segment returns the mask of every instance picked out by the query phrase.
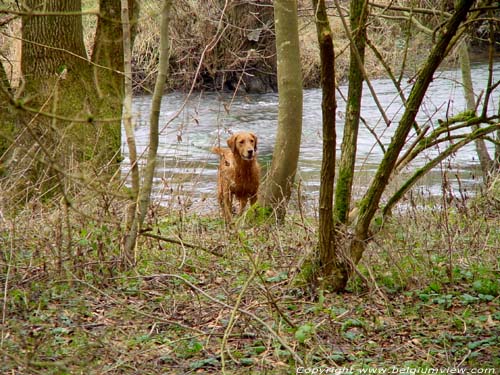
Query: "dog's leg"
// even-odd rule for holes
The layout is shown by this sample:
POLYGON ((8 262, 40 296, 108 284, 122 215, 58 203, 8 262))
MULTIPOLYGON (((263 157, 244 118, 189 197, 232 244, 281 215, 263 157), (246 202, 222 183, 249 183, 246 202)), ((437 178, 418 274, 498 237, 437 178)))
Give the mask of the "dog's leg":
POLYGON ((254 205, 257 201, 257 194, 256 194, 250 197, 250 205, 254 205))
POLYGON ((239 198, 239 206, 240 204, 239 211, 239 215, 242 215, 247 204, 248 200, 248 198, 244 197, 243 198, 239 198))
POLYGON ((223 210, 223 215, 226 222, 226 223, 230 223, 232 218, 232 195, 229 189, 223 191, 223 201, 221 205, 221 206, 223 210))

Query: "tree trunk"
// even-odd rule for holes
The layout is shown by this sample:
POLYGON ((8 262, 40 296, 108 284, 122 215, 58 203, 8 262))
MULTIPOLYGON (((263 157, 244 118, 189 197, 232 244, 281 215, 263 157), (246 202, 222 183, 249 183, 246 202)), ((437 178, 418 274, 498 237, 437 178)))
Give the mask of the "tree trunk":
POLYGON ((67 183, 68 172, 75 170, 83 174, 97 174, 114 172, 118 166, 121 143, 120 137, 122 88, 123 76, 116 71, 123 68, 122 49, 117 47, 116 39, 118 35, 116 29, 120 24, 113 21, 117 0, 103 2, 103 12, 98 28, 96 41, 92 65, 88 60, 83 40, 83 31, 81 15, 81 0, 29 0, 24 4, 36 13, 23 15, 22 73, 25 82, 24 94, 28 101, 23 101, 28 112, 23 118, 25 125, 17 131, 25 130, 28 135, 17 148, 22 152, 29 150, 29 158, 35 158, 38 163, 17 167, 26 169, 25 180, 33 182, 43 178, 44 191, 61 182, 61 175, 67 183), (59 174, 47 173, 48 170, 60 170, 59 174), (38 110, 40 114, 34 115, 38 110))
MULTIPOLYGON (((468 45, 467 40, 463 40, 459 48, 459 55, 464 95, 466 100, 467 110, 470 111, 476 112, 476 105, 474 97, 474 91, 471 72, 468 45)), ((483 180, 486 184, 493 166, 493 162, 490 157, 487 147, 483 139, 477 139, 475 142, 476 151, 478 155, 483 176, 483 180)), ((476 130, 480 127, 476 125, 472 128, 476 130)))
MULTIPOLYGON (((93 64, 93 76, 96 93, 96 101, 98 116, 117 120, 108 123, 103 129, 103 137, 108 140, 107 147, 107 156, 114 168, 122 158, 119 152, 121 145, 121 129, 122 107, 124 92, 124 78, 123 74, 124 68, 123 33, 121 18, 121 0, 99 0, 99 15, 91 60, 93 64)), ((133 45, 134 33, 138 9, 137 0, 128 0, 129 18, 131 25, 131 45, 133 45)))
POLYGON ((16 117, 15 109, 10 105, 11 87, 7 74, 1 61, 0 62, 0 108, 2 108, 2 112, 0 126, 0 178, 4 175, 5 171, 4 164, 7 159, 9 150, 11 146, 15 131, 16 117))
POLYGON ((134 216, 131 224, 127 229, 128 233, 125 243, 125 252, 127 259, 131 260, 133 257, 137 236, 140 232, 149 207, 156 164, 156 159, 159 140, 159 119, 161 108, 161 102, 168 73, 170 50, 170 41, 169 30, 172 0, 164 0, 162 12, 160 40, 160 49, 158 73, 154 90, 150 118, 150 123, 149 146, 146 166, 144 172, 143 184, 137 193, 138 207, 130 211, 134 216))
POLYGON ((84 45, 81 16, 76 13, 81 11, 81 1, 65 0, 27 0, 26 6, 36 12, 50 12, 56 15, 23 15, 22 20, 22 36, 23 40, 21 69, 24 80, 24 96, 29 99, 28 104, 35 111, 40 111, 40 115, 26 112, 23 118, 24 126, 17 131, 26 133, 17 149, 15 159, 29 151, 22 164, 12 163, 11 167, 20 171, 24 180, 21 185, 40 182, 39 187, 42 192, 50 190, 57 184, 62 188, 61 173, 54 173, 55 169, 67 171, 75 167, 75 162, 89 161, 95 158, 102 162, 102 149, 105 145, 99 135, 104 125, 94 121, 95 115, 93 110, 92 99, 95 95, 91 84, 91 72, 84 45), (68 15, 64 12, 75 12, 75 15, 68 15), (32 163, 31 158, 35 158, 38 162, 32 163))
POLYGON ((137 150, 132 117, 132 97, 133 93, 132 80, 132 53, 130 15, 128 0, 121 0, 120 8, 121 20, 121 24, 123 35, 122 43, 123 49, 123 72, 125 80, 124 85, 123 110, 123 122, 128 145, 131 174, 131 193, 130 200, 127 211, 127 218, 125 226, 124 252, 122 258, 122 265, 126 268, 135 265, 136 261, 136 242, 138 233, 140 228, 137 221, 138 207, 138 199, 140 191, 140 176, 137 150))
POLYGON ((260 201, 263 206, 273 208, 279 220, 283 219, 285 214, 296 172, 299 157, 302 126, 302 97, 303 99, 298 30, 297 0, 275 0, 274 5, 276 37, 278 85, 279 96, 278 119, 278 127, 271 167, 262 191, 260 201))
MULTIPOLYGON (((92 53, 92 62, 96 64, 93 67, 96 88, 100 96, 112 94, 113 98, 119 105, 115 106, 118 116, 121 117, 121 103, 123 99, 124 81, 122 73, 124 70, 123 47, 123 30, 121 20, 121 0, 100 0, 99 15, 94 42, 94 47, 92 53)), ((133 45, 135 25, 137 21, 138 5, 136 0, 128 0, 129 17, 131 25, 131 45, 133 45)))
POLYGON ((349 83, 343 139, 341 147, 341 157, 335 193, 334 220, 335 222, 343 225, 347 224, 352 194, 352 188, 356 158, 357 142, 361 108, 361 103, 363 83, 363 74, 356 55, 357 53, 364 64, 366 37, 366 22, 368 13, 366 0, 352 0, 350 3, 350 22, 354 43, 351 47, 349 74, 349 83))
MULTIPOLYGON (((324 0, 313 0, 313 8, 317 10, 315 15, 318 40, 320 51, 321 71, 322 105, 323 147, 321 173, 321 178, 319 204, 319 250, 318 259, 313 261, 317 268, 311 276, 320 277, 324 286, 336 290, 347 281, 348 273, 342 256, 339 252, 339 242, 336 238, 333 219, 333 201, 336 155, 336 104, 335 91, 336 87, 335 78, 335 58, 332 33, 327 14, 324 0)), ((316 280, 311 280, 316 284, 316 280)))
POLYGON ((123 97, 123 51, 121 47, 121 23, 117 21, 115 11, 121 0, 103 1, 96 36, 92 63, 88 60, 84 44, 81 11, 81 0, 29 0, 23 4, 34 12, 22 16, 22 47, 21 68, 24 81, 23 97, 17 104, 20 109, 19 124, 16 131, 27 135, 20 138, 11 159, 17 162, 8 164, 13 177, 20 176, 16 182, 20 188, 36 185, 41 192, 53 190, 54 186, 76 187, 79 182, 67 177, 74 172, 84 176, 115 172, 120 159, 121 135, 121 101, 123 97))

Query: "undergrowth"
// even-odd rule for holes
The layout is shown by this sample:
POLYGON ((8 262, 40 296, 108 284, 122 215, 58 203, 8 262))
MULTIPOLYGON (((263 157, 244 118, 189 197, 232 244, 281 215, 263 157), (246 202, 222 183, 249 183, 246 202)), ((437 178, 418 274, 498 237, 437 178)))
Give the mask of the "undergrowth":
POLYGON ((303 260, 316 246, 316 220, 291 213, 281 226, 271 223, 227 229, 215 212, 202 215, 191 212, 169 211, 157 205, 150 213, 148 227, 138 244, 136 267, 123 269, 119 264, 123 202, 101 198, 81 199, 79 212, 56 205, 40 204, 1 217, 0 245, 1 249, 2 313, 0 372, 12 374, 183 374, 193 373, 234 374, 260 373, 285 374, 312 368, 349 369, 356 374, 367 368, 411 369, 434 368, 499 368, 500 338, 499 293, 500 205, 496 193, 489 195, 464 202, 450 202, 445 209, 439 204, 416 205, 398 213, 374 239, 352 278, 347 293, 336 295, 298 285, 295 279, 303 260))

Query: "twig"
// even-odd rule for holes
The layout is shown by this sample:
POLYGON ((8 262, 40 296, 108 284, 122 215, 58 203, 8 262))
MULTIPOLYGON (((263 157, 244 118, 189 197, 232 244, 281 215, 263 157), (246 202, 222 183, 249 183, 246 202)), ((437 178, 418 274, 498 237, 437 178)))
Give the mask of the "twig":
MULTIPOLYGON (((256 321, 266 328, 269 333, 287 350, 291 353, 297 363, 304 364, 303 360, 297 354, 284 339, 279 336, 269 325, 260 318, 251 312, 247 310, 241 308, 237 308, 237 312, 238 311, 248 316, 256 321)), ((178 275, 170 274, 158 274, 156 275, 152 275, 149 277, 166 277, 178 279, 185 283, 194 290, 200 293, 211 301, 224 307, 230 309, 234 309, 234 306, 229 305, 213 297, 200 288, 196 286, 192 283, 183 277, 178 275)))
POLYGON ((393 207, 414 184, 424 175, 435 166, 465 145, 494 131, 500 129, 500 123, 497 123, 485 128, 479 128, 466 136, 460 141, 451 145, 428 163, 422 167, 416 170, 414 174, 410 177, 388 201, 383 210, 383 216, 386 217, 390 214, 393 207))
POLYGON ((344 16, 343 16, 338 0, 334 0, 344 27, 345 32, 348 37, 353 51, 361 72, 364 78, 381 115, 385 122, 386 126, 390 126, 391 122, 387 116, 384 110, 372 85, 365 68, 362 59, 354 41, 352 34, 350 31, 344 16))
MULTIPOLYGON (((104 296, 110 301, 124 306, 128 310, 139 315, 149 318, 154 319, 161 322, 179 326, 180 327, 189 330, 191 330, 204 335, 208 335, 207 333, 197 328, 188 326, 181 323, 177 321, 174 321, 150 314, 134 308, 130 307, 130 304, 126 303, 122 303, 118 300, 100 289, 85 281, 80 279, 70 270, 66 269, 67 272, 73 276, 73 281, 76 281, 86 286, 104 296)), ((151 276, 147 277, 151 279, 151 276)))
POLYGON ((378 144, 381 149, 381 150, 384 154, 386 151, 386 149, 383 143, 378 136, 374 129, 370 127, 364 118, 360 116, 360 120, 368 131, 370 132, 375 139, 377 144, 378 144))
MULTIPOLYGON (((242 300, 243 296, 248 288, 251 282, 254 278, 257 272, 257 268, 253 266, 252 272, 241 289, 241 290, 238 296, 235 304, 231 312, 230 318, 223 336, 221 343, 221 348, 220 352, 221 358, 222 374, 225 374, 225 361, 224 352, 226 348, 228 338, 234 326, 236 317, 236 313, 238 310, 242 300)), ((228 349, 229 356, 231 354, 228 349)))
POLYGON ((181 105, 179 109, 173 114, 160 131, 161 134, 181 113, 184 109, 190 97, 194 90, 196 83, 196 78, 199 76, 206 54, 214 49, 217 44, 222 37, 225 31, 229 26, 222 27, 223 23, 223 19, 227 9, 229 1, 226 0, 219 19, 216 32, 214 36, 209 43, 203 50, 189 90, 186 96, 184 101, 181 105))
POLYGON ((403 11, 433 15, 442 15, 451 16, 451 14, 447 12, 443 12, 437 9, 420 8, 414 7, 406 7, 391 5, 388 6, 384 4, 378 4, 374 2, 369 2, 369 5, 375 7, 379 8, 383 8, 385 10, 403 11))
POLYGON ((12 260, 14 246, 14 242, 15 232, 13 227, 9 232, 10 238, 10 249, 6 275, 5 277, 4 292, 2 315, 2 330, 0 342, 0 349, 2 349, 4 344, 5 336, 5 330, 6 324, 5 326, 7 311, 7 300, 8 288, 10 273, 12 266, 13 258, 12 260))
MULTIPOLYGON (((276 300, 267 286, 265 281, 263 278, 262 273, 257 272, 258 266, 257 268, 257 263, 251 255, 251 251, 246 251, 247 255, 253 267, 254 273, 257 273, 257 276, 261 282, 260 286, 264 291, 269 303, 276 311, 281 317, 290 327, 295 328, 296 326, 285 313, 283 313, 277 304, 276 300)), ((246 247, 243 248, 247 249, 246 247)))
POLYGON ((145 232, 141 232, 140 235, 152 238, 166 242, 179 245, 185 247, 193 249, 198 249, 209 253, 215 256, 222 257, 223 255, 219 253, 218 253, 214 250, 205 248, 201 246, 188 243, 185 242, 179 239, 179 240, 174 239, 151 233, 145 232))

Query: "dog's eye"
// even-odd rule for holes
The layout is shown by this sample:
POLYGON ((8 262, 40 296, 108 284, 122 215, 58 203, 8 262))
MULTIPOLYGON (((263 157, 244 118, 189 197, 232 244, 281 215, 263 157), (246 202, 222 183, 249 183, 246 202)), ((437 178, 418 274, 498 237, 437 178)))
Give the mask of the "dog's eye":
POLYGON ((241 144, 244 144, 244 140, 242 140, 238 142, 241 144))

